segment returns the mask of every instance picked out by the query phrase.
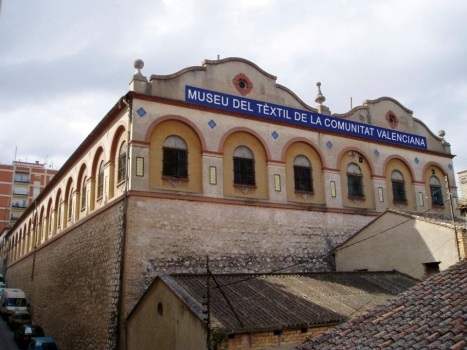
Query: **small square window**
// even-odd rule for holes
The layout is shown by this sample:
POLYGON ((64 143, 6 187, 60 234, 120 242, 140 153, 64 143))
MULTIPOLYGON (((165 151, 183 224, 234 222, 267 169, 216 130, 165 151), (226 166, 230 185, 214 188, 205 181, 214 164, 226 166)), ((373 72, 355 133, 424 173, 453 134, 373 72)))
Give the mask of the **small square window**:
POLYGON ((426 263, 422 264, 424 265, 425 272, 423 277, 426 278, 428 278, 440 272, 439 265, 440 262, 429 262, 431 263, 426 263))

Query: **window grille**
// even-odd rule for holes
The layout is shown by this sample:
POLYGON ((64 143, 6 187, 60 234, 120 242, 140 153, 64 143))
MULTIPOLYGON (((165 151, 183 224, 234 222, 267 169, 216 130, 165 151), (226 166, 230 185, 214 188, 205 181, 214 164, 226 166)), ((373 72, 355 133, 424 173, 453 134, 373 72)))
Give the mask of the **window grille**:
POLYGON ((162 175, 165 176, 177 178, 188 178, 188 159, 187 144, 183 139, 175 135, 173 135, 166 138, 163 145, 163 166, 162 175))
POLYGON ((436 176, 431 176, 429 181, 430 185, 430 192, 433 206, 444 206, 443 195, 442 196, 441 184, 439 180, 436 176))
POLYGON ((405 184, 403 176, 401 172, 397 170, 394 170, 391 175, 392 186, 393 198, 394 202, 407 202, 407 200, 405 188, 405 184))
POLYGON ((294 176, 295 190, 300 191, 313 192, 313 188, 312 169, 311 164, 308 158, 302 155, 300 155, 294 158, 294 176))
POLYGON ((350 197, 364 197, 363 182, 363 178, 361 170, 358 165, 354 163, 350 163, 347 168, 348 195, 350 197))
POLYGON ((233 159, 234 165, 234 184, 255 186, 255 175, 254 156, 252 151, 248 147, 244 146, 238 146, 234 151, 234 155, 233 159))

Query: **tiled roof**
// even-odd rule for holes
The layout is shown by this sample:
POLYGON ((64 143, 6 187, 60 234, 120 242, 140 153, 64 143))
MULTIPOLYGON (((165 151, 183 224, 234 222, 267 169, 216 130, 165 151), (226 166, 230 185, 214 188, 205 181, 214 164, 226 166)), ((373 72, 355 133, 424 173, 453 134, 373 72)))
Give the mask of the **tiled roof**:
MULTIPOLYGON (((441 214, 442 213, 429 212, 419 213, 421 212, 404 211, 389 209, 386 211, 390 212, 403 215, 411 218, 449 227, 453 227, 453 223, 451 215, 441 214)), ((456 228, 461 229, 467 229, 467 220, 463 217, 459 217, 455 216, 454 221, 456 228)))
MULTIPOLYGON (((223 328, 229 331, 238 332, 249 330, 279 329, 295 327, 309 327, 321 325, 333 325, 343 322, 349 317, 366 311, 415 285, 417 280, 396 272, 335 272, 333 273, 276 274, 250 275, 252 274, 214 275, 215 279, 232 305, 242 324, 238 321, 212 278, 210 282, 211 310, 211 318, 216 327, 223 328)), ((206 293, 206 275, 186 275, 165 275, 160 277, 199 318, 206 317, 199 312, 206 293)))
POLYGON ((324 349, 452 349, 467 349, 467 261, 465 259, 446 270, 418 284, 414 287, 363 315, 354 318, 350 321, 335 328, 299 346, 295 350, 324 349))

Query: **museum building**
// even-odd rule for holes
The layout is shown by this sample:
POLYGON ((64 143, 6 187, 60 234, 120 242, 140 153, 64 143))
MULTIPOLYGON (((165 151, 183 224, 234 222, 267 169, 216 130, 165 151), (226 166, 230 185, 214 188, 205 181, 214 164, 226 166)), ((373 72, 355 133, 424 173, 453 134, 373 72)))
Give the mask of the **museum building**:
POLYGON ((450 213, 450 192, 456 193, 451 151, 442 131, 436 135, 406 107, 389 96, 367 101, 343 114, 331 114, 318 82, 315 108, 311 107, 289 89, 276 83, 277 78, 242 57, 204 61, 201 66, 189 67, 171 75, 153 75, 148 79, 141 71, 144 65, 141 60, 134 61, 136 70, 130 83, 130 91, 119 100, 71 156, 8 233, 0 248, 0 254, 8 260, 7 281, 27 291, 38 323, 54 329, 68 348, 84 348, 87 340, 96 348, 112 348, 123 341, 124 321, 155 277, 162 273, 204 273, 206 255, 213 261, 211 268, 215 273, 246 273, 332 271, 331 250, 389 208, 404 211, 450 213), (75 320, 60 316, 70 299, 74 300, 75 320), (97 316, 101 324, 91 328, 87 321, 97 316))

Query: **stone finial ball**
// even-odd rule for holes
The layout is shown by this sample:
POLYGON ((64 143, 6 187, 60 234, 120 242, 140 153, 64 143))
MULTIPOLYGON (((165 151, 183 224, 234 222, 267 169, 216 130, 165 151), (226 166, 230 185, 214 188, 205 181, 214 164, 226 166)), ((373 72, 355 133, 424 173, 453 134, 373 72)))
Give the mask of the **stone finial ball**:
POLYGON ((445 131, 444 130, 440 130, 438 133, 438 134, 440 137, 444 137, 445 135, 445 131))
POLYGON ((134 68, 137 69, 142 69, 144 66, 144 62, 140 59, 138 59, 134 61, 134 68))
POLYGON ((319 88, 321 86, 321 82, 317 82, 316 84, 319 88))

